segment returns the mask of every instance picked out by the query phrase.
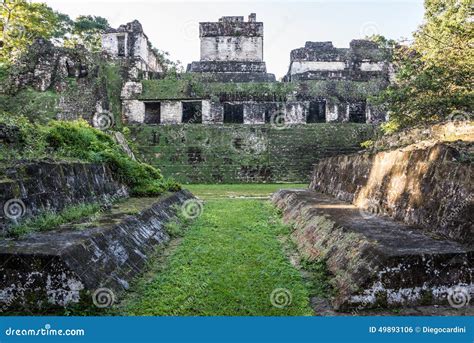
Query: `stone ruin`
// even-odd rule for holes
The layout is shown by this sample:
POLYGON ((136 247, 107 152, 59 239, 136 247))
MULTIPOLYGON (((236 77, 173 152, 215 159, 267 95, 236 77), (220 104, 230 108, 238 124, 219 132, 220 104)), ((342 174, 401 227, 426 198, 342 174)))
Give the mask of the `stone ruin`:
POLYGON ((202 22, 199 27, 200 45, 200 61, 189 64, 186 71, 192 73, 197 73, 216 82, 270 82, 275 81, 275 75, 267 73, 265 62, 263 60, 263 22, 257 22, 255 12, 248 16, 248 21, 244 21, 244 18, 240 16, 229 16, 221 17, 218 22, 202 22))
POLYGON ((120 26, 116 29, 109 29, 102 36, 102 51, 110 58, 128 62, 129 66, 129 71, 128 80, 134 80, 147 79, 157 73, 161 73, 165 70, 157 52, 152 47, 147 37, 144 32, 141 24, 136 20, 133 21, 120 26))
POLYGON ((309 260, 324 259, 331 274, 335 276, 332 282, 336 292, 331 304, 339 310, 446 304, 456 308, 465 307, 474 293, 473 269, 474 261, 474 204, 472 176, 473 170, 472 160, 474 129, 472 122, 447 122, 431 128, 416 128, 395 136, 397 145, 386 138, 377 143, 378 148, 371 152, 336 156, 322 159, 315 164, 311 183, 306 190, 282 190, 273 195, 273 201, 283 212, 285 220, 293 224, 295 228, 292 237, 302 255, 309 260), (420 141, 420 131, 424 132, 424 139, 420 141))
POLYGON ((130 82, 125 84, 122 94, 124 120, 129 123, 164 124, 192 123, 197 124, 223 124, 230 123, 257 124, 274 123, 299 124, 338 121, 343 122, 376 123, 386 120, 385 112, 367 103, 367 95, 360 89, 373 89, 374 95, 389 84, 390 65, 387 61, 387 52, 379 48, 375 43, 365 40, 353 40, 348 49, 334 48, 331 42, 307 42, 305 47, 291 51, 289 72, 281 82, 276 82, 274 75, 268 73, 263 58, 263 23, 257 21, 256 16, 253 12, 245 22, 242 16, 227 16, 220 18, 218 22, 200 22, 200 61, 191 62, 187 67, 187 73, 181 76, 185 91, 180 93, 178 87, 175 94, 160 94, 160 80, 152 80, 148 83, 130 82), (205 91, 196 90, 193 82, 202 85, 205 91), (345 93, 344 89, 352 90, 345 93))

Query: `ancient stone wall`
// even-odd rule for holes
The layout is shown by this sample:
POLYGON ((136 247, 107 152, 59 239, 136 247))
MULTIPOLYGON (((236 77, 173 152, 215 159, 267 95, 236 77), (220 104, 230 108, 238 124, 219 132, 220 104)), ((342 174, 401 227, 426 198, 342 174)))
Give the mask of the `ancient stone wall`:
POLYGON ((350 44, 350 48, 337 48, 332 45, 332 42, 306 42, 305 47, 297 49, 291 51, 289 72, 285 78, 288 81, 307 80, 330 79, 361 81, 366 81, 373 78, 389 78, 389 65, 387 57, 389 52, 379 48, 376 43, 366 40, 353 40, 350 44))
POLYGON ((116 29, 110 29, 102 35, 102 51, 111 57, 122 59, 127 59, 133 62, 131 77, 133 79, 139 78, 140 71, 146 79, 150 73, 156 73, 163 72, 164 68, 156 53, 153 50, 146 36, 140 23, 136 20, 125 24, 120 26, 116 29))
POLYGON ((59 211, 70 205, 88 202, 101 202, 112 197, 117 199, 127 196, 127 190, 121 183, 117 182, 109 168, 103 165, 62 162, 30 162, 8 167, 3 167, 0 171, 0 231, 6 230, 8 226, 29 217, 34 216, 44 211, 59 211))
POLYGON ((368 208, 376 212, 388 215, 405 223, 419 227, 432 233, 470 245, 474 244, 473 220, 474 210, 474 188, 472 180, 473 171, 472 162, 474 154, 473 135, 472 130, 469 141, 449 143, 418 143, 394 150, 373 153, 355 154, 324 159, 318 162, 315 167, 310 188, 333 195, 340 199, 352 202, 359 207, 368 208))
POLYGON ((44 310, 50 307, 63 307, 76 303, 89 304, 105 296, 112 303, 120 293, 129 288, 129 284, 146 266, 149 259, 156 251, 156 247, 169 241, 170 237, 166 229, 166 224, 175 219, 177 210, 186 200, 194 198, 190 192, 181 191, 159 198, 132 199, 128 200, 137 212, 132 215, 125 209, 112 213, 105 211, 94 221, 83 222, 81 228, 71 224, 66 228, 49 232, 38 232, 13 241, 0 240, 0 313, 15 309, 23 312, 44 310))
POLYGON ((164 174, 172 176, 182 183, 228 183, 251 182, 308 182, 313 164, 320 158, 360 150, 360 143, 374 136, 374 127, 364 124, 335 124, 323 123, 291 126, 287 128, 280 128, 270 125, 199 125, 195 124, 175 125, 135 125, 130 127, 134 143, 138 148, 143 159, 149 163, 160 168, 164 174))
POLYGON ((256 22, 255 15, 251 15, 248 22, 244 22, 242 17, 221 17, 218 22, 206 22, 200 23, 201 55, 200 61, 236 61, 259 62, 263 62, 263 22, 256 22))

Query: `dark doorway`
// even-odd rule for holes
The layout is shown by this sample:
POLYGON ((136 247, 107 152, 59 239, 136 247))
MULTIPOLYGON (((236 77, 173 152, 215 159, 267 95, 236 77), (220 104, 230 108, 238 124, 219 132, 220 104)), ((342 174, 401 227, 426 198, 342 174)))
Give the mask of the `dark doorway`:
POLYGON ((310 101, 308 114, 306 120, 307 123, 317 123, 326 122, 326 103, 323 99, 322 101, 310 101))
POLYGON ((145 114, 144 123, 149 124, 160 124, 161 122, 161 103, 159 102, 145 102, 145 114))
POLYGON ((125 36, 121 35, 123 36, 117 36, 118 54, 118 56, 122 56, 121 57, 125 56, 125 36))
MULTIPOLYGON (((267 104, 265 107, 264 118, 264 122, 267 123, 272 123, 272 118, 280 114, 280 110, 278 105, 274 103, 270 104, 267 104)), ((274 121, 276 119, 274 118, 273 118, 274 121)))
POLYGON ((195 123, 197 124, 202 123, 202 102, 200 101, 187 101, 182 103, 182 123, 188 123, 192 124, 195 123))
POLYGON ((224 123, 242 123, 244 122, 243 113, 243 104, 236 104, 224 103, 224 123))
POLYGON ((353 103, 349 104, 349 121, 352 122, 361 123, 365 123, 366 121, 366 103, 364 102, 356 102, 358 103, 353 103))

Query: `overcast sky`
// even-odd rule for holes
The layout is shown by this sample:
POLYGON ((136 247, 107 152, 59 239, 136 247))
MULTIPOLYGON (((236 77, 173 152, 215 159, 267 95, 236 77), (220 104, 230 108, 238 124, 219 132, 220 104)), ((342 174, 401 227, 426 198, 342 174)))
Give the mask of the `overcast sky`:
POLYGON ((142 23, 145 32, 155 47, 169 52, 172 59, 181 61, 185 67, 187 63, 199 60, 199 46, 198 23, 202 21, 217 21, 219 17, 237 15, 246 16, 253 12, 257 14, 257 21, 264 21, 264 57, 268 72, 274 73, 279 79, 288 71, 290 50, 304 46, 305 41, 332 41, 336 47, 348 47, 350 40, 377 33, 393 39, 410 39, 414 30, 421 24, 423 17, 423 0, 364 0, 268 1, 213 1, 209 2, 193 1, 144 1, 104 0, 100 1, 80 0, 46 0, 49 6, 74 18, 82 14, 87 14, 105 17, 113 27, 137 19, 142 23))

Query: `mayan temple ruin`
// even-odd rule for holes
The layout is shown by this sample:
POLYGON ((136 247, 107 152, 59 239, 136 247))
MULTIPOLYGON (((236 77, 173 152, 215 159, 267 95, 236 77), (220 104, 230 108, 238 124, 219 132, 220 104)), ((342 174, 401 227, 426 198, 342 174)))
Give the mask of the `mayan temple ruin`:
MULTIPOLYGON (((156 10, 156 31, 145 15, 113 28, 104 17, 85 16, 73 21, 47 36, 39 35, 3 60, 8 66, 0 75, 0 314, 34 314, 92 316, 314 316, 473 315, 474 227, 474 128, 472 109, 466 103, 472 92, 464 74, 471 63, 461 53, 465 38, 455 41, 460 46, 454 53, 427 63, 432 54, 412 50, 432 44, 403 44, 378 35, 353 35, 342 46, 339 39, 347 37, 330 30, 300 31, 278 52, 286 59, 279 74, 268 48, 273 32, 267 27, 279 24, 271 15, 225 16, 218 18, 203 11, 194 50, 184 66, 165 52, 167 34, 181 47, 179 28, 167 24, 168 33, 157 22, 168 12, 156 10), (456 62, 463 64, 458 75, 448 68, 456 62), (105 305, 98 300, 98 292, 107 292, 105 305), (427 86, 439 79, 434 90, 427 86)), ((427 38, 417 33, 415 40, 427 38)))

